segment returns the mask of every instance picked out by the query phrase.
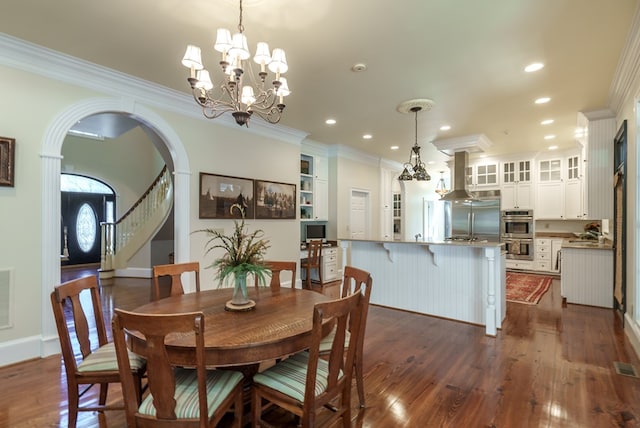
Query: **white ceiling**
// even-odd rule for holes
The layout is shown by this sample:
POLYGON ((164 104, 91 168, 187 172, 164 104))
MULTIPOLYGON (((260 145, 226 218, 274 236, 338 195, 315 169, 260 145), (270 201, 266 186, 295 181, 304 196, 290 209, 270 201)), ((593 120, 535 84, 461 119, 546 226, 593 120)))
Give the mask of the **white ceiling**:
MULTIPOLYGON (((436 139, 484 134, 493 144, 486 152, 491 155, 543 151, 553 143, 562 149, 573 147, 577 112, 607 108, 609 89, 639 0, 400 0, 392 3, 372 0, 244 0, 244 26, 252 51, 259 40, 286 50, 289 70, 286 75, 291 91, 281 124, 307 132, 314 141, 352 146, 380 157, 405 162, 415 138, 414 116, 396 112, 398 104, 412 98, 430 98, 436 103, 431 111, 419 113, 418 140, 423 148, 423 159, 438 162, 427 169, 438 168, 447 157, 436 150, 430 142, 436 139), (545 68, 536 73, 523 73, 524 66, 535 61, 544 62, 545 68), (533 100, 544 95, 553 98, 547 105, 534 105, 533 100), (355 63, 366 63, 367 70, 356 74, 350 70, 355 63), (551 126, 540 126, 541 119, 554 118, 551 126), (323 123, 329 116, 339 122, 330 127, 323 123), (448 132, 438 130, 443 123, 452 126, 448 132), (365 132, 374 135, 370 141, 360 138, 365 132), (547 134, 557 135, 551 142, 544 139, 547 134), (390 151, 392 145, 400 145, 400 151, 390 151)), ((217 27, 236 29, 239 11, 237 0, 111 0, 102 2, 81 0, 7 0, 0 5, 0 27, 4 33, 187 93, 188 70, 179 64, 188 43, 201 46, 205 65, 213 74, 219 59, 212 47, 217 27)))

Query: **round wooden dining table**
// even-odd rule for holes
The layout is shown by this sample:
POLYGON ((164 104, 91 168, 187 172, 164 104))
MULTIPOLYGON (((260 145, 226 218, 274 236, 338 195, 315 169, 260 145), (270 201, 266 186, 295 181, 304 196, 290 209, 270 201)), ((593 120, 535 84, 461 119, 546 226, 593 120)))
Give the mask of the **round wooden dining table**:
MULTIPOLYGON (((138 313, 153 314, 171 314, 191 312, 203 312, 205 317, 205 332, 204 337, 206 357, 206 364, 210 366, 251 366, 267 360, 277 359, 308 348, 310 344, 313 312, 313 308, 316 303, 330 300, 327 296, 313 291, 283 287, 277 291, 273 291, 269 288, 254 289, 250 291, 250 298, 256 301, 256 307, 250 311, 238 312, 225 310, 225 303, 230 300, 233 289, 227 288, 202 291, 164 298, 144 305, 133 310, 138 313)), ((166 342, 170 360, 175 364, 188 366, 195 363, 195 343, 192 335, 177 335, 167 335, 166 342)), ((144 357, 146 344, 143 336, 134 332, 129 332, 132 350, 144 357)), ((324 334, 328 334, 332 326, 327 324, 324 334)))

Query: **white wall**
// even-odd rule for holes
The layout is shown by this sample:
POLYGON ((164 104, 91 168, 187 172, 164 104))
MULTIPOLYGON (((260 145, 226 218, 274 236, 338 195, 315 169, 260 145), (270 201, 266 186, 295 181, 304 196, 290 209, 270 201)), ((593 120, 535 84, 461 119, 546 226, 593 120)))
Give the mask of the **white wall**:
MULTIPOLYGON (((300 142, 305 135, 297 131, 252 124, 252 129, 242 128, 221 119, 212 121, 202 118, 190 97, 145 84, 136 90, 137 80, 89 65, 55 59, 47 61, 48 52, 42 53, 42 57, 24 53, 31 47, 12 48, 0 36, 0 91, 7 101, 0 106, 0 127, 3 136, 16 139, 15 188, 0 187, 0 269, 11 269, 13 273, 12 327, 0 330, 0 365, 36 357, 43 354, 52 324, 48 293, 56 283, 47 283, 41 247, 43 225, 59 223, 59 218, 43 218, 43 176, 49 176, 42 169, 43 145, 48 132, 73 106, 111 97, 127 111, 137 110, 153 112, 178 139, 174 143, 183 145, 188 157, 190 171, 179 171, 180 174, 190 174, 189 191, 190 199, 188 229, 183 234, 205 227, 222 227, 229 231, 232 221, 198 220, 198 175, 200 171, 298 184, 300 142)), ((249 221, 249 226, 262 228, 271 241, 268 258, 297 259, 299 254, 298 239, 299 228, 297 220, 249 221)), ((203 258, 203 236, 190 235, 187 257, 201 261, 203 266, 211 262, 203 258)), ((204 288, 213 286, 213 272, 203 271, 204 288)))

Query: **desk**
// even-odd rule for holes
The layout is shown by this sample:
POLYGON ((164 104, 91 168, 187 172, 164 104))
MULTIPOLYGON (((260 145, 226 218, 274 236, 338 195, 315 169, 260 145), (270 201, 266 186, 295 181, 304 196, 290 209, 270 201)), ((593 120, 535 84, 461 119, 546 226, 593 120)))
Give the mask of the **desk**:
MULTIPOLYGON (((249 291, 250 297, 257 302, 254 310, 246 312, 225 311, 225 302, 229 300, 233 291, 230 287, 224 289, 208 290, 165 298, 136 308, 134 312, 150 314, 175 313, 202 311, 205 316, 205 342, 206 364, 212 366, 246 366, 285 356, 308 348, 311 336, 313 307, 316 303, 328 300, 326 296, 312 291, 288 288, 282 288, 275 292, 268 288, 263 288, 258 291, 254 288, 249 291)), ((194 359, 194 348, 193 337, 177 336, 167 336, 168 350, 173 363, 186 366, 192 364, 194 359)), ((145 340, 134 333, 130 335, 133 352, 145 355, 145 340)), ((326 335, 332 326, 328 325, 326 335)))

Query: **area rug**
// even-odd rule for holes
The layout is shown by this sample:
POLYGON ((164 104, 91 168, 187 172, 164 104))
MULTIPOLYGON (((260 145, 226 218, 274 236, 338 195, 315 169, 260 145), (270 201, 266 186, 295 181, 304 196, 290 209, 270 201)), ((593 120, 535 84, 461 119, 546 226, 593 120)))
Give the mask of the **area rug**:
POLYGON ((553 278, 549 276, 529 274, 509 272, 506 273, 506 301, 533 305, 538 303, 543 295, 547 292, 552 282, 553 278))

